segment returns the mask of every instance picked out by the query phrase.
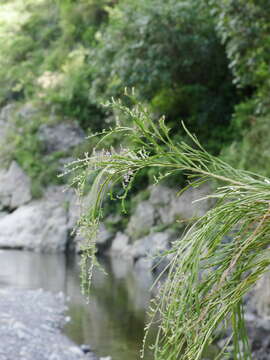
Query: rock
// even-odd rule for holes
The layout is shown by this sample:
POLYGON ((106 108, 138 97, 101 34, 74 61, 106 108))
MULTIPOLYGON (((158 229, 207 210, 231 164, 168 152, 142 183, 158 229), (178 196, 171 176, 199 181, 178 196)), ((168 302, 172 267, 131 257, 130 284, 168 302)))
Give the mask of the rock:
POLYGON ((115 256, 122 256, 126 253, 129 246, 129 237, 125 234, 121 232, 117 232, 117 233, 112 243, 112 245, 110 249, 110 255, 115 256))
POLYGON ((10 127, 10 121, 14 112, 16 108, 16 105, 14 104, 9 104, 7 105, 1 109, 0 114, 0 146, 4 144, 5 142, 7 133, 10 127))
POLYGON ((86 344, 82 344, 80 347, 81 349, 85 354, 88 353, 92 352, 92 350, 91 346, 86 344))
POLYGON ((0 219, 0 247, 5 248, 18 248, 43 252, 63 252, 66 248, 68 237, 68 223, 67 210, 65 204, 65 199, 62 191, 62 187, 53 187, 48 189, 43 199, 33 201, 26 205, 21 206, 16 210, 0 219))
POLYGON ((169 243, 172 235, 170 233, 162 232, 156 232, 158 233, 151 234, 145 237, 134 242, 134 244, 130 247, 128 251, 135 261, 142 257, 149 257, 153 258, 155 256, 162 253, 167 250, 168 250, 169 246, 169 243))
POLYGON ((62 360, 70 360, 97 359, 94 355, 90 357, 84 354, 83 351, 64 335, 60 332, 65 323, 65 317, 64 313, 66 309, 65 300, 63 294, 54 295, 40 290, 30 290, 0 289, 0 335, 1 339, 0 346, 0 360, 6 360, 10 359, 41 360, 55 359, 62 360))
POLYGON ((146 257, 142 257, 138 259, 135 264, 135 270, 138 271, 146 270, 151 271, 153 266, 153 262, 152 259, 146 257))
POLYGON ((127 227, 127 234, 133 239, 137 239, 148 234, 150 230, 153 226, 155 222, 155 210, 153 206, 150 202, 146 201, 141 201, 143 202, 139 203, 136 209, 134 214, 131 217, 127 227))
POLYGON ((66 192, 66 196, 68 199, 69 204, 68 213, 68 226, 71 231, 76 228, 77 223, 83 210, 83 205, 84 205, 79 198, 74 189, 70 189, 66 192))
POLYGON ((13 103, 9 104, 8 104, 1 109, 0 114, 0 121, 4 123, 8 123, 11 119, 14 112, 17 106, 13 103))
MULTIPOLYGON (((96 239, 95 239, 97 251, 99 254, 105 252, 110 248, 114 235, 113 233, 106 229, 105 225, 102 222, 99 227, 99 231, 98 231, 96 239)), ((86 243, 87 239, 85 235, 84 235, 82 231, 78 231, 75 235, 74 239, 75 247, 76 252, 80 253, 82 248, 86 243)))
POLYGON ((198 188, 190 188, 184 192, 181 196, 176 196, 172 203, 172 213, 175 217, 179 217, 185 219, 189 219, 195 217, 204 215, 211 206, 210 201, 201 201, 195 202, 198 200, 210 194, 211 193, 210 189, 208 185, 205 185, 198 188))
POLYGON ((270 319, 270 271, 266 272, 257 283, 253 292, 253 296, 252 300, 251 300, 257 311, 260 316, 263 317, 270 319))
POLYGON ((150 203, 154 206, 164 206, 169 205, 172 200, 175 196, 175 190, 169 189, 168 187, 160 185, 152 185, 154 186, 150 186, 150 195, 149 199, 150 203))
POLYGON ((195 201, 204 197, 210 193, 210 187, 206 184, 198 188, 190 188, 185 191, 181 196, 177 196, 177 191, 173 189, 173 190, 167 188, 159 185, 151 187, 149 200, 151 204, 155 206, 161 223, 166 224, 170 224, 175 222, 176 220, 181 219, 187 220, 197 216, 201 216, 211 207, 212 203, 208 200, 196 202, 195 201))
POLYGON ((97 247, 102 248, 108 248, 109 246, 109 244, 107 243, 111 242, 111 241, 113 237, 113 233, 106 229, 105 225, 102 222, 99 227, 99 230, 96 241, 97 247))
POLYGON ((3 211, 0 211, 0 219, 6 216, 7 214, 8 216, 8 213, 3 211))
POLYGON ((67 170, 67 165, 77 160, 76 158, 70 157, 66 157, 59 159, 59 163, 58 172, 61 174, 65 174, 65 173, 67 170))
POLYGON ((40 126, 38 133, 38 137, 44 144, 46 153, 49 154, 56 151, 66 151, 73 147, 78 145, 84 141, 85 135, 82 129, 74 122, 70 121, 71 122, 65 122, 53 125, 49 125, 45 124, 40 126))
POLYGON ((8 171, 2 170, 0 172, 0 209, 7 208, 12 210, 18 208, 18 207, 27 203, 31 200, 31 182, 29 178, 14 160, 9 167, 8 171))
POLYGON ((28 120, 30 119, 34 116, 38 114, 39 110, 35 105, 29 102, 30 103, 26 103, 21 106, 16 113, 16 116, 18 116, 24 119, 28 120))
MULTIPOLYGON (((82 199, 79 199, 75 192, 70 188, 68 197, 69 199, 68 223, 68 227, 71 233, 73 233, 73 239, 76 252, 80 252, 81 248, 84 244, 86 240, 86 237, 80 229, 76 229, 77 227, 77 223, 82 213, 86 213, 88 208, 91 203, 91 192, 82 199)), ((108 249, 111 245, 114 234, 113 232, 107 229, 104 223, 101 223, 99 229, 97 236, 96 243, 98 251, 102 252, 108 249)))

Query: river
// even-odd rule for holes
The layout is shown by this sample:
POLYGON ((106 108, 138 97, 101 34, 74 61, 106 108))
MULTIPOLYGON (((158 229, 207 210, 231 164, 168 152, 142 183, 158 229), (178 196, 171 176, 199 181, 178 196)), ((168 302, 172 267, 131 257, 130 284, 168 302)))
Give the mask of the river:
MULTIPOLYGON (((65 329, 65 333, 78 344, 89 344, 99 356, 111 356, 113 360, 139 360, 139 351, 141 347, 144 327, 147 321, 146 310, 150 300, 150 288, 153 281, 151 274, 147 271, 134 269, 129 263, 122 260, 104 258, 100 260, 104 271, 96 270, 93 277, 89 302, 82 296, 80 286, 80 274, 79 257, 75 255, 51 254, 41 254, 28 252, 3 250, 0 254, 0 288, 7 287, 30 289, 36 289, 40 288, 54 292, 64 292, 70 299, 68 304, 69 308, 67 315, 71 318, 65 329)), ((151 352, 146 352, 145 360, 152 360, 151 352)))

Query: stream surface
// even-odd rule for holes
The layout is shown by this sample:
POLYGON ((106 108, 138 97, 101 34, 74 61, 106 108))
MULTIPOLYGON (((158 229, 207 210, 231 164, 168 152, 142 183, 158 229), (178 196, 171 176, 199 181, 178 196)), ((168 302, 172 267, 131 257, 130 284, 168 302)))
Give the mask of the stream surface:
MULTIPOLYGON (((39 254, 30 252, 2 250, 0 254, 0 288, 10 287, 14 288, 33 289, 41 288, 53 292, 63 292, 70 298, 68 315, 71 319, 65 329, 65 333, 78 344, 89 344, 98 356, 111 356, 113 360, 138 360, 143 337, 143 330, 147 320, 146 309, 150 300, 150 288, 153 280, 148 271, 143 270, 137 271, 128 263, 122 260, 101 259, 101 263, 107 274, 99 270, 94 271, 90 298, 88 302, 81 294, 79 257, 74 255, 39 254)), ((145 359, 152 360, 151 354, 147 352, 145 359)))

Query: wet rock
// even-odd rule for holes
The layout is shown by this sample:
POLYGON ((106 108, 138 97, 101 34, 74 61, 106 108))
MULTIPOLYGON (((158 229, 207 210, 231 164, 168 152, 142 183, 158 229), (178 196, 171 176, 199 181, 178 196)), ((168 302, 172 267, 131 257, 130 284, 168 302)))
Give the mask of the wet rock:
MULTIPOLYGON (((107 229, 103 223, 99 224, 99 229, 95 240, 97 251, 97 253, 101 254, 107 251, 111 246, 112 241, 114 236, 114 234, 107 229)), ((75 247, 76 251, 79 253, 84 246, 88 240, 86 235, 82 233, 84 232, 79 231, 76 235, 74 239, 75 247)))
POLYGON ((252 301, 253 305, 256 309, 259 315, 263 317, 270 318, 270 271, 267 271, 261 278, 257 283, 253 292, 253 297, 252 301))
POLYGON ((16 116, 18 116, 22 118, 27 120, 32 118, 36 115, 38 114, 39 110, 34 104, 29 102, 30 103, 26 103, 21 106, 16 113, 16 116))
MULTIPOLYGON (((86 212, 88 208, 91 203, 91 194, 86 195, 83 199, 79 199, 74 191, 70 190, 69 200, 68 219, 68 226, 72 239, 74 248, 76 252, 80 252, 82 247, 84 246, 87 240, 87 236, 82 229, 78 228, 77 224, 80 216, 86 212)), ((101 222, 99 229, 96 240, 97 249, 99 252, 103 252, 109 249, 112 243, 114 233, 106 228, 105 224, 101 222)))
POLYGON ((181 196, 178 196, 176 190, 168 190, 167 188, 158 186, 156 190, 153 188, 151 193, 150 200, 155 203, 158 202, 159 206, 158 206, 157 210, 161 223, 168 224, 174 223, 177 219, 183 219, 187 220, 197 216, 202 216, 208 211, 212 204, 209 200, 197 201, 210 193, 210 189, 208 185, 205 185, 198 188, 190 188, 185 191, 181 196))
POLYGON ((171 234, 166 232, 156 232, 158 233, 151 234, 145 237, 134 242, 134 244, 130 247, 128 251, 135 260, 135 261, 142 257, 146 257, 147 256, 152 258, 162 253, 167 250, 168 250, 171 237, 171 234))
POLYGON ((0 171, 0 209, 3 208, 11 209, 15 209, 27 203, 31 200, 31 182, 29 178, 14 160, 7 171, 3 170, 0 171))
POLYGON ((151 271, 153 267, 153 260, 151 258, 145 257, 140 257, 135 263, 135 270, 138 271, 146 270, 151 271))
POLYGON ((10 103, 3 107, 0 111, 0 122, 7 123, 10 121, 17 106, 13 103, 10 103))
POLYGON ((107 249, 110 245, 111 241, 113 237, 113 233, 108 230, 103 223, 101 223, 99 229, 98 235, 96 241, 97 247, 103 249, 107 249))
POLYGON ((143 236, 147 235, 147 234, 153 226, 155 222, 155 209, 151 203, 147 201, 141 201, 143 202, 139 203, 136 209, 134 214, 131 217, 127 227, 127 234, 133 239, 137 239, 143 236))
POLYGON ((112 243, 111 249, 110 250, 110 254, 113 256, 122 256, 127 252, 129 245, 129 237, 125 234, 121 232, 117 232, 117 233, 112 243))
POLYGON ((0 114, 0 147, 4 145, 5 144, 6 146, 5 142, 8 131, 10 128, 10 121, 14 112, 16 108, 16 105, 14 104, 9 104, 7 105, 1 109, 0 114))
POLYGON ((43 252, 60 252, 65 251, 68 238, 68 220, 65 199, 63 195, 61 187, 53 187, 48 189, 43 199, 33 201, 26 205, 21 206, 10 214, 0 218, 0 247, 5 248, 18 248, 43 252))
POLYGON ((44 144, 46 153, 49 154, 56 151, 66 151, 73 147, 77 146, 84 141, 85 137, 83 130, 75 122, 71 121, 69 122, 65 122, 58 124, 53 125, 49 125, 45 124, 40 126, 38 133, 39 138, 44 144))
POLYGON ((31 360, 79 360, 88 359, 95 360, 96 356, 85 355, 81 349, 60 332, 65 323, 65 317, 64 313, 66 309, 65 300, 63 294, 54 295, 40 290, 30 290, 0 289, 0 335, 1 339, 0 346, 0 360, 18 359, 31 360))
POLYGON ((85 354, 88 353, 92 352, 91 346, 90 345, 82 344, 80 347, 81 349, 85 354))
POLYGON ((150 195, 149 199, 150 203, 154 206, 164 206, 169 205, 172 200, 175 196, 175 190, 169 189, 168 187, 160 185, 152 185, 154 186, 150 186, 150 195))
POLYGON ((0 219, 5 216, 9 214, 8 213, 4 211, 0 211, 0 219))

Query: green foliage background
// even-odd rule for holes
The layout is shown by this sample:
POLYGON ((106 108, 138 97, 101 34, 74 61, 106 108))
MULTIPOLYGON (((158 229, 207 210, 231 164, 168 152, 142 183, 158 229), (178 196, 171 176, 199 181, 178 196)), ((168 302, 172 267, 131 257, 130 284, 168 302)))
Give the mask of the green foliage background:
MULTIPOLYGON (((180 121, 184 120, 189 129, 195 132, 208 151, 216 155, 222 153, 226 160, 240 167, 269 174, 269 152, 267 148, 269 101, 269 2, 262 0, 257 2, 240 0, 233 1, 227 0, 170 0, 165 2, 161 0, 123 0, 119 1, 107 0, 52 1, 48 0, 16 0, 8 1, 2 0, 0 10, 0 106, 16 101, 34 101, 42 110, 45 118, 52 111, 62 117, 73 117, 87 132, 92 133, 111 126, 116 114, 104 109, 101 104, 112 96, 117 97, 123 93, 125 87, 135 87, 140 100, 150 107, 155 118, 165 114, 176 139, 186 139, 180 125, 180 121), (262 139, 258 145, 258 135, 262 139), (44 87, 44 81, 50 82, 44 87)), ((114 145, 119 141, 114 138, 114 145)), ((145 174, 146 178, 153 176, 145 174)))

